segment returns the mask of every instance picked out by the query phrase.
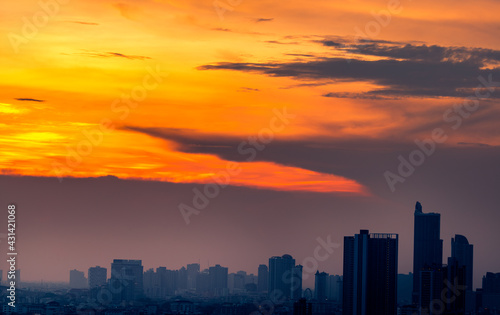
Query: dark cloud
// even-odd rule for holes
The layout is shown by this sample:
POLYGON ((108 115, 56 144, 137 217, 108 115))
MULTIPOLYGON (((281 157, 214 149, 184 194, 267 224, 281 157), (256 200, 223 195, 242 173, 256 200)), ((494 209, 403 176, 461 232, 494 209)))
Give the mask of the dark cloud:
POLYGON ((296 41, 290 42, 286 42, 274 40, 268 40, 270 41, 265 41, 265 42, 270 44, 287 45, 297 45, 301 43, 296 41))
POLYGON ((342 47, 344 46, 344 44, 328 40, 327 41, 323 41, 323 45, 325 46, 342 47))
MULTIPOLYGON (((413 139, 423 140, 429 137, 434 127, 442 127, 448 135, 452 136, 454 131, 441 123, 430 125, 422 132, 409 136, 409 140, 400 136, 401 132, 395 132, 392 136, 385 139, 377 139, 354 137, 338 139, 327 137, 305 137, 298 139, 276 139, 257 154, 256 161, 263 161, 302 168, 317 172, 338 175, 353 179, 366 186, 374 193, 384 198, 390 197, 391 193, 383 176, 384 172, 388 170, 396 173, 399 163, 398 156, 401 155, 407 158, 410 153, 418 148, 413 139)), ((443 185, 448 181, 450 175, 459 170, 469 169, 475 171, 467 172, 470 179, 487 175, 488 179, 491 183, 500 181, 500 166, 497 162, 500 154, 500 147, 470 146, 451 146, 446 144, 436 144, 434 154, 427 158, 427 163, 418 169, 416 179, 419 185, 426 185, 420 176, 424 176, 435 184, 435 179, 443 185), (470 165, 473 160, 476 164, 470 165)), ((212 154, 226 160, 241 162, 246 161, 247 156, 238 153, 238 147, 246 138, 220 134, 204 134, 198 131, 161 128, 149 128, 127 127, 126 130, 142 133, 154 137, 166 140, 176 144, 176 149, 182 152, 191 153, 212 154)), ((334 135, 342 126, 324 126, 334 135)), ((407 189, 416 188, 410 184, 404 183, 398 187, 411 194, 407 189)), ((479 194, 486 196, 490 193, 494 196, 492 185, 479 194)), ((463 131, 466 134, 470 132, 465 125, 463 131)), ((407 182, 415 180, 410 177, 407 182)))
POLYGON ((255 22, 259 23, 260 22, 270 22, 274 20, 274 18, 257 18, 259 19, 255 19, 255 22))
POLYGON ((288 53, 284 55, 290 56, 303 57, 315 57, 315 55, 309 54, 302 54, 292 53, 288 53))
MULTIPOLYGON (((199 70, 230 70, 260 73, 268 76, 283 77, 291 77, 301 80, 362 81, 374 83, 387 88, 370 92, 374 94, 404 96, 456 97, 471 96, 471 90, 479 85, 478 77, 482 76, 486 78, 490 75, 494 78, 500 78, 500 68, 490 70, 482 68, 482 63, 478 63, 478 58, 468 58, 461 60, 451 60, 439 61, 435 57, 429 56, 421 60, 415 56, 414 60, 397 60, 393 59, 372 61, 353 59, 348 62, 343 58, 320 58, 311 61, 280 63, 271 62, 267 63, 239 63, 221 62, 198 67, 199 70)), ((499 92, 490 97, 499 98, 499 92)))
POLYGON ((323 94, 322 96, 326 97, 337 98, 341 98, 362 99, 383 100, 392 100, 399 99, 401 98, 392 97, 388 97, 380 95, 378 95, 372 92, 373 93, 360 93, 340 92, 342 93, 336 92, 331 92, 329 93, 323 94))
POLYGON ((22 101, 40 102, 45 102, 45 100, 30 98, 15 98, 15 100, 22 101))
POLYGON ((248 92, 256 92, 260 91, 260 89, 247 87, 242 87, 238 90, 248 92))
POLYGON ((212 30, 216 31, 231 32, 232 32, 232 30, 227 28, 224 28, 218 27, 216 28, 212 28, 212 30))

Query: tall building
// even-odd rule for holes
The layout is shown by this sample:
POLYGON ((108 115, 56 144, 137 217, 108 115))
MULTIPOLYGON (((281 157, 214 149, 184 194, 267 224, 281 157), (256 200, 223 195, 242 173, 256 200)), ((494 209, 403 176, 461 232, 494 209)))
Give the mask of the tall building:
POLYGON ((466 291, 472 291, 474 287, 473 286, 473 245, 469 243, 466 237, 462 235, 456 235, 451 241, 451 257, 456 258, 460 266, 465 266, 466 279, 465 279, 466 291))
POLYGON ((196 290, 197 294, 202 295, 208 295, 210 292, 210 278, 209 271, 206 269, 199 273, 198 273, 196 281, 196 290))
POLYGON ((302 298, 300 299, 294 303, 293 308, 293 315, 312 315, 312 303, 306 302, 308 301, 304 298, 302 298))
POLYGON ((92 267, 88 269, 88 281, 89 287, 90 289, 106 285, 107 281, 107 269, 99 266, 95 266, 97 267, 92 267))
POLYGON ((227 295, 228 287, 228 268, 223 267, 219 265, 214 266, 209 268, 209 273, 210 289, 214 296, 223 296, 227 295))
POLYGON ((322 272, 317 271, 315 274, 315 288, 314 293, 315 299, 319 301, 323 301, 327 299, 327 289, 328 285, 329 275, 328 273, 322 272))
POLYGON ((292 281, 292 270, 295 266, 295 259, 292 258, 292 256, 286 254, 282 256, 274 256, 269 259, 269 271, 268 294, 271 296, 279 295, 286 299, 290 299, 292 295, 291 285, 292 281))
POLYGON ((343 277, 339 275, 329 275, 327 281, 327 299, 333 301, 338 302, 342 302, 343 280, 343 277))
POLYGON ((443 251, 443 242, 440 238, 440 214, 436 213, 423 213, 421 203, 417 202, 415 207, 414 218, 414 244, 413 267, 413 303, 418 304, 420 300, 418 295, 420 291, 420 271, 427 266, 441 266, 443 261, 442 255, 443 251))
POLYGON ((344 264, 343 287, 343 315, 396 315, 398 251, 398 234, 393 234, 379 233, 369 234, 369 230, 362 230, 354 236, 346 236, 344 239, 344 264))
MULTIPOLYGON (((447 268, 440 264, 436 264, 434 265, 427 265, 420 269, 419 286, 419 291, 417 295, 419 299, 417 305, 420 312, 419 314, 435 314, 436 312, 435 308, 437 304, 433 302, 442 300, 441 296, 444 292, 445 279, 447 278, 447 268)), ((446 307, 443 303, 441 313, 442 313, 446 307)))
POLYGON ((302 282, 303 266, 301 265, 297 265, 292 268, 291 289, 291 299, 296 301, 302 298, 302 282))
POLYGON ((500 309, 500 273, 495 273, 487 272, 485 276, 483 276, 482 281, 482 307, 492 309, 500 309))
POLYGON ((261 264, 258 268, 258 291, 261 292, 266 292, 268 289, 268 285, 269 271, 267 265, 261 264))
POLYGON ((466 266, 459 263, 458 259, 454 257, 448 257, 447 274, 447 278, 444 284, 444 288, 447 299, 445 300, 446 308, 449 314, 466 314, 466 304, 467 300, 466 289, 466 266))
POLYGON ((130 301, 139 298, 143 296, 143 268, 141 260, 132 260, 114 259, 111 265, 111 276, 110 281, 111 289, 110 291, 114 293, 113 299, 116 301, 130 301))
POLYGON ((197 285, 196 286, 196 282, 199 272, 200 274, 200 264, 196 263, 192 263, 194 264, 188 264, 187 267, 187 283, 188 289, 192 289, 190 290, 196 289, 197 285))
POLYGON ((184 291, 188 289, 188 273, 186 268, 185 267, 181 267, 181 269, 177 270, 178 277, 177 288, 179 290, 180 290, 184 291))
POLYGON ((397 301, 399 305, 411 305, 412 303, 413 281, 413 275, 414 274, 411 273, 407 274, 398 274, 398 282, 397 289, 398 293, 397 296, 397 301))
POLYGON ((72 288, 79 289, 86 288, 87 286, 87 280, 84 275, 84 272, 73 269, 75 270, 70 270, 70 287, 72 288))

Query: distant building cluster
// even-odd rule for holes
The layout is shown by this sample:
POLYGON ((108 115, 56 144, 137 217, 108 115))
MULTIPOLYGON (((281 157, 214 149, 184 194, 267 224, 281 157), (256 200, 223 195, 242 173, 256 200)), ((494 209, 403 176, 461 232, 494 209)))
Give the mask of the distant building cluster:
POLYGON ((421 204, 416 202, 414 217, 413 274, 398 274, 398 233, 371 233, 367 230, 362 230, 357 234, 344 237, 343 260, 343 275, 334 275, 318 270, 314 273, 314 290, 303 288, 303 267, 289 254, 269 258, 268 263, 259 265, 257 275, 241 271, 229 273, 228 268, 217 264, 202 270, 199 263, 189 264, 177 270, 171 270, 164 267, 144 270, 141 260, 116 259, 112 261, 109 275, 107 268, 96 266, 88 269, 87 279, 83 271, 69 270, 69 288, 50 288, 46 286, 20 290, 18 308, 14 310, 5 304, 2 309, 3 314, 107 314, 240 315, 329 315, 407 315, 450 314, 459 315, 500 314, 500 273, 487 272, 482 278, 482 287, 474 291, 473 276, 473 257, 474 249, 465 236, 457 234, 451 240, 451 255, 443 265, 443 241, 440 237, 440 213, 423 213, 421 204))

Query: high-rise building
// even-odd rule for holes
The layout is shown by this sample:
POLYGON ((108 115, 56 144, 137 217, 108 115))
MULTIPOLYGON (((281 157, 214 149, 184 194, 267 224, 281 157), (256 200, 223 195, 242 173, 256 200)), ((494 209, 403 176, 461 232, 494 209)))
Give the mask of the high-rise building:
POLYGON ((180 267, 182 268, 177 271, 178 275, 177 289, 180 290, 184 291, 188 289, 188 273, 186 268, 184 267, 180 267))
POLYGON ((407 274, 398 274, 397 297, 397 301, 399 305, 411 305, 412 303, 413 281, 413 275, 414 274, 411 273, 407 274))
POLYGON ((344 239, 344 264, 343 287, 343 315, 396 315, 398 251, 398 234, 393 234, 379 233, 369 234, 369 230, 362 230, 354 236, 346 236, 344 239))
POLYGON ((327 299, 332 301, 341 303, 342 301, 343 281, 343 277, 339 275, 329 275, 327 281, 327 299))
POLYGON ((90 267, 88 270, 88 281, 89 287, 90 289, 106 285, 107 281, 107 269, 99 266, 95 266, 97 267, 90 267))
POLYGON ((210 277, 208 269, 206 269, 199 273, 198 273, 196 281, 196 292, 201 295, 208 295, 210 292, 210 277))
POLYGON ((214 296, 223 296, 227 295, 228 287, 228 268, 223 267, 219 265, 214 266, 209 268, 209 273, 210 289, 214 296))
POLYGON ((266 292, 268 289, 268 285, 269 271, 267 265, 261 264, 258 268, 258 291, 261 292, 266 292))
POLYGON ((482 307, 492 309, 500 309, 500 273, 495 273, 487 272, 485 276, 483 276, 482 281, 482 307))
POLYGON ((456 258, 458 262, 459 266, 465 266, 466 279, 465 279, 466 291, 473 291, 473 245, 469 243, 466 237, 462 235, 456 235, 451 241, 451 257, 456 258))
POLYGON ((196 286, 196 282, 199 272, 200 274, 200 264, 196 263, 192 263, 194 264, 188 264, 187 267, 187 283, 188 289, 192 289, 190 290, 196 289, 197 285, 196 286))
POLYGON ((417 202, 415 207, 414 218, 414 244, 413 267, 413 303, 418 304, 420 300, 418 295, 420 291, 420 271, 427 266, 441 266, 443 259, 442 255, 443 251, 443 242, 440 238, 440 214, 436 213, 423 213, 421 203, 417 202))
POLYGON ((436 264, 432 265, 427 265, 420 269, 419 286, 419 291, 416 295, 419 299, 417 305, 420 312, 419 314, 436 314, 436 306, 440 306, 442 309, 440 310, 441 314, 445 309, 446 305, 435 304, 435 301, 441 301, 441 296, 445 294, 444 287, 447 276, 447 268, 440 264, 436 264))
POLYGON ((291 255, 286 254, 282 256, 274 256, 269 259, 269 277, 268 294, 271 296, 275 296, 279 295, 285 299, 290 299, 292 295, 292 270, 295 266, 295 259, 293 259, 291 255))
POLYGON ((312 315, 312 303, 306 302, 308 301, 304 298, 302 298, 300 299, 294 303, 293 308, 293 315, 312 315))
POLYGON ((141 260, 132 260, 114 259, 111 265, 111 274, 110 283, 111 289, 110 291, 114 293, 113 299, 116 301, 130 301, 139 298, 143 295, 143 268, 141 260))
POLYGON ((447 312, 450 314, 466 314, 466 302, 467 298, 466 289, 466 276, 467 278, 466 270, 466 266, 459 263, 458 259, 454 257, 448 257, 447 274, 447 278, 444 284, 444 293, 447 298, 445 301, 447 312))
POLYGON ((296 301, 302 298, 302 282, 303 266, 301 265, 297 265, 292 268, 291 289, 291 299, 296 301))
POLYGON ((328 273, 322 272, 317 271, 315 274, 315 288, 314 293, 315 299, 319 301, 323 301, 327 299, 327 291, 329 275, 328 273))
POLYGON ((70 288, 79 289, 86 288, 87 286, 87 280, 84 275, 84 272, 73 269, 75 270, 70 270, 70 288))

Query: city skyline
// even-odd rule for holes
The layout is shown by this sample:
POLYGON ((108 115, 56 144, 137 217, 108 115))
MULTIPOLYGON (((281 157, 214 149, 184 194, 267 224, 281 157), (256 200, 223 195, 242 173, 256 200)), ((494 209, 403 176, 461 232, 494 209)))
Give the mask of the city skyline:
MULTIPOLYGON (((211 254, 207 259, 195 259, 191 262, 196 262, 200 261, 202 268, 208 267, 216 264, 218 262, 226 265, 230 268, 230 272, 235 272, 240 270, 244 270, 250 273, 257 274, 258 270, 257 269, 262 260, 253 259, 258 263, 250 265, 248 263, 237 266, 225 263, 222 259, 218 259, 211 254), (214 263, 210 263, 211 259, 214 263)), ((335 266, 321 262, 319 262, 319 269, 332 274, 342 274, 342 254, 338 255, 341 248, 336 250, 326 262, 338 261, 335 266)), ((408 261, 407 268, 399 266, 400 273, 407 273, 413 271, 413 237, 412 237, 406 241, 411 245, 406 251, 408 254, 400 258, 408 261)), ((286 252, 282 251, 282 255, 287 253, 291 253, 293 257, 298 257, 297 259, 301 261, 310 256, 317 245, 317 241, 313 238, 311 243, 311 247, 303 257, 299 257, 296 252, 301 250, 289 245, 286 247, 291 248, 286 252)), ((183 266, 185 266, 187 262, 177 262, 179 263, 169 265, 164 263, 151 263, 146 260, 142 259, 145 263, 145 268, 155 268, 159 266, 164 266, 170 269, 178 269, 183 266)), ((447 257, 451 256, 451 246, 449 245, 452 237, 460 233, 456 230, 450 231, 450 235, 452 235, 449 240, 445 240, 444 246, 443 257, 447 257)), ((37 282, 42 281, 58 281, 65 282, 67 277, 64 272, 59 274, 55 280, 47 279, 31 279, 23 276, 24 281, 32 281, 37 282)), ((476 285, 480 283, 484 274, 491 271, 496 272, 491 268, 489 269, 485 269, 484 272, 478 271, 474 272, 474 282, 476 285)), ((314 288, 314 283, 310 280, 314 278, 314 271, 308 278, 304 280, 304 284, 310 288, 314 288)), ((68 265, 67 270, 73 269, 86 270, 90 265, 86 267, 82 265, 74 264, 76 265, 68 265)), ((108 262, 104 261, 97 261, 93 259, 94 263, 90 264, 94 266, 100 265, 103 266, 108 262)), ((413 212, 414 211, 407 210, 407 214, 409 214, 410 222, 413 212)), ((317 236, 326 238, 329 234, 331 238, 331 233, 317 236)), ((413 235, 413 222, 411 222, 411 232, 409 234, 413 235)), ((342 244, 332 238, 331 241, 337 244, 342 244)), ((111 257, 109 261, 116 258, 115 256, 111 257)), ((363 229, 365 227, 360 225, 359 229, 363 229)), ((261 258, 266 261, 266 256, 261 258)), ((124 255, 127 257, 131 258, 130 255, 124 255)), ((136 259, 141 259, 140 257, 136 257, 136 259)), ((414 207, 410 207, 412 210, 414 207)), ((3 268, 5 271, 7 268, 3 268)))

